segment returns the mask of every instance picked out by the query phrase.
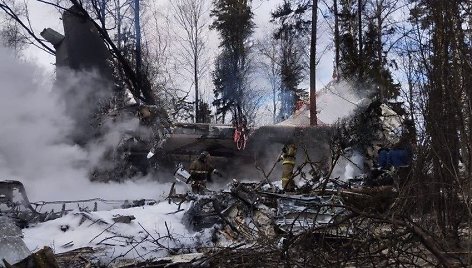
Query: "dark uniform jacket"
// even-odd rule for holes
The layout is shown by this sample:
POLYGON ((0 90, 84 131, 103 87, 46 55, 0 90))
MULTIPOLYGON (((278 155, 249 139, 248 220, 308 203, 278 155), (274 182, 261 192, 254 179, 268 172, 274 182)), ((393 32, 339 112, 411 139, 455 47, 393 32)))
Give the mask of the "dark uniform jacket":
POLYGON ((199 181, 210 181, 211 183, 211 173, 215 170, 208 161, 203 160, 199 159, 196 159, 191 163, 190 168, 190 173, 191 175, 190 180, 199 181))

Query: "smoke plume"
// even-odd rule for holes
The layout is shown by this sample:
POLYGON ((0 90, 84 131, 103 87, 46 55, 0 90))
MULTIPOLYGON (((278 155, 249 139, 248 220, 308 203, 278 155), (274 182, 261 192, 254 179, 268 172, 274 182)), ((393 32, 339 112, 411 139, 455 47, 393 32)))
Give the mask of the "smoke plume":
POLYGON ((318 117, 324 124, 333 124, 338 120, 352 115, 356 108, 367 104, 371 91, 366 89, 362 90, 356 89, 352 84, 344 80, 342 80, 335 83, 332 82, 325 87, 318 93, 317 102, 317 109, 319 112, 318 117))
MULTIPOLYGON (((117 142, 116 132, 121 128, 136 128, 136 121, 131 121, 126 124, 109 128, 110 132, 105 135, 106 142, 89 146, 78 146, 71 142, 69 138, 74 132, 76 123, 69 116, 65 108, 66 101, 61 94, 61 89, 51 91, 50 80, 40 68, 31 63, 17 61, 10 50, 0 47, 0 95, 0 180, 18 180, 22 181, 31 200, 51 200, 64 199, 68 200, 99 197, 113 199, 156 198, 169 188, 147 180, 132 181, 121 184, 113 183, 91 183, 88 178, 90 169, 98 161, 100 152, 105 150, 104 146, 111 146, 117 142)), ((80 74, 74 74, 70 84, 88 86, 87 82, 83 80, 92 75, 84 74, 80 80, 80 74)), ((83 89, 84 94, 90 90, 83 89)), ((79 98, 85 96, 75 96, 79 98)))

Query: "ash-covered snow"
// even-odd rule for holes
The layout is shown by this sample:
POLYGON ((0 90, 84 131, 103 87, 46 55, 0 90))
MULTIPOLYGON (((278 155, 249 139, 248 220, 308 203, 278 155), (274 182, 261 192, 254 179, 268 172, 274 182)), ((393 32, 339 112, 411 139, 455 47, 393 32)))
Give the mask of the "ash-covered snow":
POLYGON ((83 247, 92 247, 98 251, 102 262, 106 263, 119 256, 124 259, 134 259, 141 260, 169 256, 169 249, 177 250, 181 253, 193 252, 196 247, 212 246, 210 228, 203 232, 193 232, 187 229, 182 222, 182 216, 191 203, 184 203, 181 207, 182 211, 177 212, 177 205, 162 202, 155 205, 106 211, 88 212, 74 211, 65 216, 52 221, 44 222, 23 230, 25 243, 30 250, 35 251, 45 246, 51 247, 56 254, 83 247), (115 223, 112 218, 118 215, 131 215, 136 218, 129 223, 115 223))

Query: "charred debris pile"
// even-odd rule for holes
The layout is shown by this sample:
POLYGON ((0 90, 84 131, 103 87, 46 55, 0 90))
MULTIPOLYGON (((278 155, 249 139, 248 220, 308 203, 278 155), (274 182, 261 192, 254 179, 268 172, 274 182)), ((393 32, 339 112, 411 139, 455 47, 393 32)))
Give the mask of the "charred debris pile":
MULTIPOLYGON (((45 202, 30 203, 21 182, 2 182, 1 202, 2 226, 12 225, 24 228, 39 222, 45 222, 68 215, 80 219, 80 225, 93 226, 102 230, 87 246, 67 251, 67 247, 73 247, 74 242, 64 243, 62 253, 56 254, 49 248, 45 248, 31 255, 22 240, 21 230, 17 229, 13 234, 3 228, 0 236, 2 251, 14 254, 17 260, 25 259, 16 264, 4 263, 6 267, 315 267, 440 266, 464 266, 467 260, 460 251, 452 252, 425 227, 423 221, 415 216, 406 214, 404 208, 404 185, 408 183, 411 158, 405 159, 401 153, 411 150, 407 141, 412 138, 408 123, 391 105, 374 102, 366 108, 359 109, 355 116, 337 124, 331 128, 330 154, 326 159, 313 161, 308 150, 302 146, 292 175, 297 183, 295 188, 288 191, 281 188, 279 177, 272 174, 274 168, 267 171, 260 167, 260 178, 255 182, 242 182, 234 179, 221 191, 206 190, 202 195, 178 191, 176 185, 182 183, 177 180, 172 186, 165 201, 139 200, 122 204, 123 208, 150 208, 165 203, 172 208, 166 215, 174 215, 187 230, 199 238, 188 244, 183 237, 172 232, 166 221, 164 232, 158 233, 142 225, 137 214, 125 213, 107 219, 98 217, 91 212, 97 210, 97 203, 107 200, 89 200, 94 206, 70 210, 70 203, 58 201, 61 210, 42 213, 37 211, 45 202), (364 156, 360 174, 352 177, 336 176, 335 172, 342 160, 356 166, 351 157, 354 151, 364 156), (145 257, 151 252, 164 252, 165 257, 145 257), (144 249, 145 254, 130 259, 128 253, 136 251, 142 253, 144 249), (103 258, 118 248, 126 249, 121 253, 103 258), (126 227, 140 229, 136 234, 127 234, 126 227)), ((75 228, 67 224, 59 226, 65 234, 75 228)), ((156 214, 155 220, 160 222, 161 215, 156 214)))

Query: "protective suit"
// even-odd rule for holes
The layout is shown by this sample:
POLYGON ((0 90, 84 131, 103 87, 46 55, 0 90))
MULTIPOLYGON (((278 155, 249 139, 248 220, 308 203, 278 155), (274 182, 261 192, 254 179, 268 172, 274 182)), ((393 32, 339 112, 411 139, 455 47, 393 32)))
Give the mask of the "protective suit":
POLYGON ((282 162, 282 186, 284 191, 292 191, 295 189, 295 185, 293 175, 293 170, 295 166, 295 158, 297 150, 297 146, 294 144, 284 145, 280 159, 282 162))
POLYGON ((209 156, 210 156, 208 152, 202 152, 199 157, 192 162, 189 169, 191 175, 188 182, 192 183, 191 184, 192 192, 195 193, 202 194, 206 188, 206 182, 209 181, 211 182, 211 174, 218 171, 209 163, 209 156))

